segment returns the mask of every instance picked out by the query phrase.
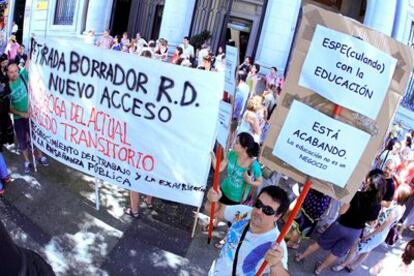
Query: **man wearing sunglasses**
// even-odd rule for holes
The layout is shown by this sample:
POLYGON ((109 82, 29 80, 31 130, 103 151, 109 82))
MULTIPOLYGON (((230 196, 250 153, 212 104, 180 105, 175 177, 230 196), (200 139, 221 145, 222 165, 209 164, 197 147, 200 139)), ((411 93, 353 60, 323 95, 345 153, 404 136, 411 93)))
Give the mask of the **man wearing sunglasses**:
MULTIPOLYGON (((279 233, 276 223, 284 214, 287 210, 289 205, 289 200, 286 192, 281 188, 274 186, 269 186, 262 189, 253 207, 242 205, 225 206, 216 212, 216 219, 223 219, 232 223, 225 239, 226 241, 218 257, 210 269, 209 276, 228 275, 254 275, 258 270, 263 261, 267 260, 269 264, 264 272, 279 276, 288 275, 287 266, 287 249, 284 240, 281 245, 273 244, 279 233)), ((218 202, 222 194, 210 189, 207 196, 208 199, 206 203, 205 210, 210 211, 211 202, 218 202)))

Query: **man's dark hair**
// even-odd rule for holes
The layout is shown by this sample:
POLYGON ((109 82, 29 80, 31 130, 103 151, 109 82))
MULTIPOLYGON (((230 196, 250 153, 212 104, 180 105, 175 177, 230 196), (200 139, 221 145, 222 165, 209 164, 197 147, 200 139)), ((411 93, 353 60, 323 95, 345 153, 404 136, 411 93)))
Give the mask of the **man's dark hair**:
POLYGON ((247 74, 243 71, 242 70, 238 72, 238 77, 239 81, 241 81, 246 82, 247 78, 247 74))
POLYGON ((289 207, 290 203, 288 196, 286 191, 279 187, 275 186, 267 186, 261 190, 257 198, 259 198, 262 193, 265 193, 271 197, 275 202, 279 203, 279 207, 276 211, 276 215, 285 214, 289 207))
POLYGON ((16 62, 12 61, 11 63, 10 61, 6 68, 6 73, 8 71, 11 66, 17 66, 18 68, 18 64, 16 62))
POLYGON ((188 41, 190 41, 190 38, 187 36, 185 36, 184 39, 188 41))
POLYGON ((152 54, 150 50, 143 50, 140 55, 140 56, 148 58, 152 58, 152 54))
POLYGON ((384 176, 384 172, 380 169, 377 168, 372 170, 368 173, 368 177, 371 177, 376 175, 380 175, 384 176))
POLYGON ((257 74, 260 70, 260 65, 256 63, 252 66, 255 66, 256 68, 256 69, 257 74))

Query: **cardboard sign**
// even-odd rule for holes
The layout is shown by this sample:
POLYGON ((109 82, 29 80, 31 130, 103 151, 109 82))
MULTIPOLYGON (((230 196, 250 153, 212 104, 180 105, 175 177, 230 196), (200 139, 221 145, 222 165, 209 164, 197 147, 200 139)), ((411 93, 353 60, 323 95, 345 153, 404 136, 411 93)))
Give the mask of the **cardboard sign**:
POLYGON ((227 148, 228 136, 229 138, 230 131, 230 127, 232 116, 232 111, 233 109, 231 104, 224 101, 220 101, 218 124, 217 142, 225 149, 227 148))
POLYGON ((396 59, 387 54, 366 42, 358 38, 318 25, 316 29, 300 75, 299 85, 309 89, 338 104, 351 110, 362 114, 370 118, 375 120, 381 107, 388 90, 395 69, 396 59))
POLYGON ((30 103, 34 142, 37 147, 58 161, 78 170, 124 188, 165 199, 199 207, 203 197, 210 164, 210 152, 214 145, 220 99, 223 91, 223 75, 179 66, 115 51, 110 51, 87 45, 75 46, 71 41, 38 39, 34 46, 29 82, 32 89, 30 103))
MULTIPOLYGON (((308 175, 273 155, 274 147, 293 102, 297 100, 326 115, 332 117, 335 104, 312 90, 299 85, 300 79, 303 73, 303 67, 317 26, 319 25, 338 32, 361 38, 364 43, 368 43, 382 52, 395 58, 397 62, 388 90, 381 106, 376 121, 357 112, 344 108, 337 120, 368 133, 371 137, 356 167, 343 188, 330 182, 311 177, 312 187, 321 192, 344 202, 349 202, 360 186, 364 178, 371 168, 372 161, 382 145, 389 125, 404 93, 413 68, 414 60, 414 52, 406 46, 383 34, 377 32, 353 20, 332 12, 327 11, 312 5, 304 5, 301 24, 297 33, 287 78, 277 108, 270 119, 271 127, 268 137, 264 143, 261 160, 265 166, 289 176, 299 183, 304 183, 308 175)), ((356 144, 361 142, 348 137, 356 144)), ((298 121, 304 118, 297 118, 298 121)))
POLYGON ((238 49, 235 47, 230 46, 226 46, 226 55, 225 78, 224 89, 229 95, 234 96, 236 85, 236 71, 238 64, 238 49))
POLYGON ((277 157, 306 174, 335 184, 342 188, 344 187, 356 166, 370 138, 369 134, 325 115, 302 103, 295 100, 292 104, 283 127, 278 137, 273 153, 277 157))

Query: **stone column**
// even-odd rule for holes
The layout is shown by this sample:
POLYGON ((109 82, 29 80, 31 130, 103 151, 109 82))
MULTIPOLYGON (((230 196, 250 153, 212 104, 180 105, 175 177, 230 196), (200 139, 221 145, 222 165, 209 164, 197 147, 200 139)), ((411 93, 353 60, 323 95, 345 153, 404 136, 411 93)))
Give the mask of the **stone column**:
POLYGON ((108 28, 110 23, 111 14, 113 7, 113 0, 108 0, 104 1, 100 0, 89 0, 88 2, 87 17, 86 15, 85 33, 94 30, 98 34, 103 34, 104 30, 108 28))
POLYGON ((196 0, 166 0, 164 8, 160 31, 160 37, 165 38, 169 41, 169 45, 174 46, 181 44, 184 36, 188 36, 189 34, 193 16, 194 8, 196 0))
POLYGON ((269 68, 276 65, 281 75, 285 70, 291 47, 295 29, 301 4, 301 0, 268 0, 267 7, 258 45, 257 53, 255 58, 255 62, 259 63, 263 68, 260 73, 266 73, 269 68))
POLYGON ((409 0, 398 0, 395 17, 394 25, 392 35, 393 38, 400 41, 405 44, 408 42, 408 32, 409 28, 406 27, 411 23, 409 20, 410 5, 409 0))
POLYGON ((393 30, 395 13, 396 13, 397 0, 386 0, 388 1, 380 0, 367 0, 367 7, 364 20, 364 25, 390 36, 391 36, 393 30))

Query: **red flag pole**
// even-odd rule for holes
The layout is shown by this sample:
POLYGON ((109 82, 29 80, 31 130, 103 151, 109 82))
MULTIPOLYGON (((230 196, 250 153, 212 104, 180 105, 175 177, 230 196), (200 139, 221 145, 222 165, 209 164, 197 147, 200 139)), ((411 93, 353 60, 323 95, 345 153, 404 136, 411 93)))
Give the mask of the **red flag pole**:
MULTIPOLYGON (((305 198, 312 186, 312 182, 308 177, 305 183, 302 191, 299 197, 298 198, 293 210, 290 215, 287 222, 286 223, 283 228, 276 241, 277 245, 281 243, 288 232, 296 216, 300 209, 303 204, 305 198)), ((342 111, 342 107, 339 105, 335 105, 333 112, 333 116, 335 119, 339 116, 342 111)), ((260 267, 257 273, 256 272, 256 276, 261 276, 265 269, 268 264, 266 260, 265 260, 260 267)))
MULTIPOLYGON (((220 145, 218 143, 216 150, 216 161, 215 168, 213 185, 213 189, 218 193, 219 185, 220 168, 222 157, 222 149, 220 145)), ((208 231, 208 244, 210 244, 212 238, 213 224, 213 223, 215 212, 216 203, 214 202, 211 204, 210 219, 208 231)))
POLYGON ((338 118, 342 111, 342 106, 339 105, 335 105, 333 112, 333 116, 335 119, 338 118))

